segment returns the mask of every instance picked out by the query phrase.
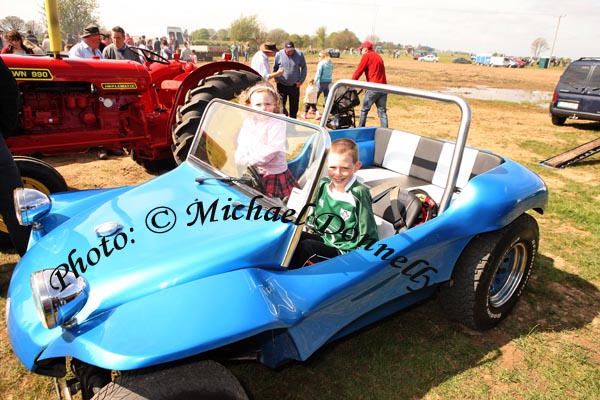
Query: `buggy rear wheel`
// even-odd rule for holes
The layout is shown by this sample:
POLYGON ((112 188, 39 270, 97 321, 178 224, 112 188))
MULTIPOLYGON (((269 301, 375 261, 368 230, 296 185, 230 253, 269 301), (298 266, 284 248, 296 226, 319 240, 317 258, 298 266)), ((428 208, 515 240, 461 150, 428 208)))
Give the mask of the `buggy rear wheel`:
POLYGON ((207 105, 212 99, 217 98, 227 100, 231 100, 235 98, 244 90, 260 81, 262 78, 254 73, 247 71, 225 70, 201 80, 196 88, 191 89, 186 95, 185 104, 178 108, 176 119, 177 123, 173 129, 172 134, 174 143, 173 148, 173 154, 175 159, 178 164, 185 160, 190 149, 194 137, 202 116, 207 105))
POLYGON ((509 225, 499 230, 476 236, 467 246, 457 261, 451 281, 440 288, 440 297, 441 305, 449 318, 462 323, 474 329, 483 330, 492 328, 507 316, 520 297, 531 273, 538 247, 539 235, 539 228, 534 218, 527 214, 523 214, 509 225))

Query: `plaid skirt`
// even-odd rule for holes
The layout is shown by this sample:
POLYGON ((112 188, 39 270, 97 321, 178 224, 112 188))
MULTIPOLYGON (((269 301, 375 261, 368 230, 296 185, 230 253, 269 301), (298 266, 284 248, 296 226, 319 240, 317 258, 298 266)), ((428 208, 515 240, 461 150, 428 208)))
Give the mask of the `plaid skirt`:
POLYGON ((266 193, 269 197, 277 197, 282 199, 290 195, 294 187, 299 187, 297 180, 289 169, 285 169, 287 170, 279 174, 265 175, 261 175, 261 177, 265 187, 266 193))

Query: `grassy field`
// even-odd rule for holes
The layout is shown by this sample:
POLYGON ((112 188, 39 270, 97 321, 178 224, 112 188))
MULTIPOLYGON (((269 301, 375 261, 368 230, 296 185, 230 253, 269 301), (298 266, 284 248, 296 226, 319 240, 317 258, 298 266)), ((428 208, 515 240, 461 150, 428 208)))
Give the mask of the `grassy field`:
MULTIPOLYGON (((600 399, 600 258, 596 249, 600 238, 600 159, 597 155, 564 169, 552 169, 538 165, 541 161, 599 136, 600 124, 587 122, 569 122, 563 127, 552 126, 546 104, 468 99, 473 112, 469 143, 518 161, 540 174, 550 188, 550 201, 545 215, 535 215, 540 225, 541 238, 538 257, 530 284, 512 314, 495 329, 481 333, 447 321, 435 298, 327 346, 304 363, 292 363, 275 371, 253 363, 236 363, 229 365, 245 386, 253 399, 524 399, 600 399)), ((501 69, 447 63, 420 63, 404 57, 396 61, 385 56, 388 82, 396 85, 442 91, 450 87, 467 88, 484 87, 552 92, 562 69, 501 69)), ((92 154, 49 158, 74 188, 106 187, 141 182, 151 177, 126 157, 100 161, 92 154)), ((50 380, 27 372, 12 353, 2 313, 0 320, 0 399, 48 399, 54 396, 50 380)), ((417 132, 426 131, 441 138, 455 135, 457 117, 455 109, 414 101, 392 101, 389 105, 390 125, 417 132)), ((11 270, 19 258, 6 249, 0 256, 0 307, 4 308, 11 270)), ((335 79, 350 77, 358 61, 357 57, 343 56, 335 61, 335 79)), ((316 58, 309 58, 309 76, 314 72, 316 58)), ((377 124, 376 112, 372 110, 368 124, 377 124)))

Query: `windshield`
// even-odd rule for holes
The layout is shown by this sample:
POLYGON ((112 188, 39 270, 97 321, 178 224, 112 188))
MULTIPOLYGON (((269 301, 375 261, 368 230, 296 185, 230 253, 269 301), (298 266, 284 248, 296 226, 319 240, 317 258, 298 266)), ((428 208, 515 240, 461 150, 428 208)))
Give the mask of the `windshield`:
POLYGON ((261 112, 236 104, 216 99, 207 107, 187 160, 199 166, 210 174, 198 179, 217 179, 237 183, 241 190, 259 191, 267 199, 282 203, 288 207, 301 207, 311 196, 322 169, 323 160, 329 145, 329 138, 325 131, 317 126, 290 119, 282 115, 261 112))

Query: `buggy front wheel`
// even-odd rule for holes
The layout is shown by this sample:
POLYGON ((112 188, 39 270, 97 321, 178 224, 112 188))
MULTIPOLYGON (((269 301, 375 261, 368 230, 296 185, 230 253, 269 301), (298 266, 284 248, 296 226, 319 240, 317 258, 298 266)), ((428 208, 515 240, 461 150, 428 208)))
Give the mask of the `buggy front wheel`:
POLYGON ((203 360, 196 362, 171 366, 164 368, 152 367, 141 370, 127 371, 121 372, 114 381, 103 387, 93 396, 92 400, 118 399, 123 400, 142 400, 146 399, 163 400, 202 399, 247 400, 248 398, 243 388, 235 376, 225 366, 210 360, 203 360))

